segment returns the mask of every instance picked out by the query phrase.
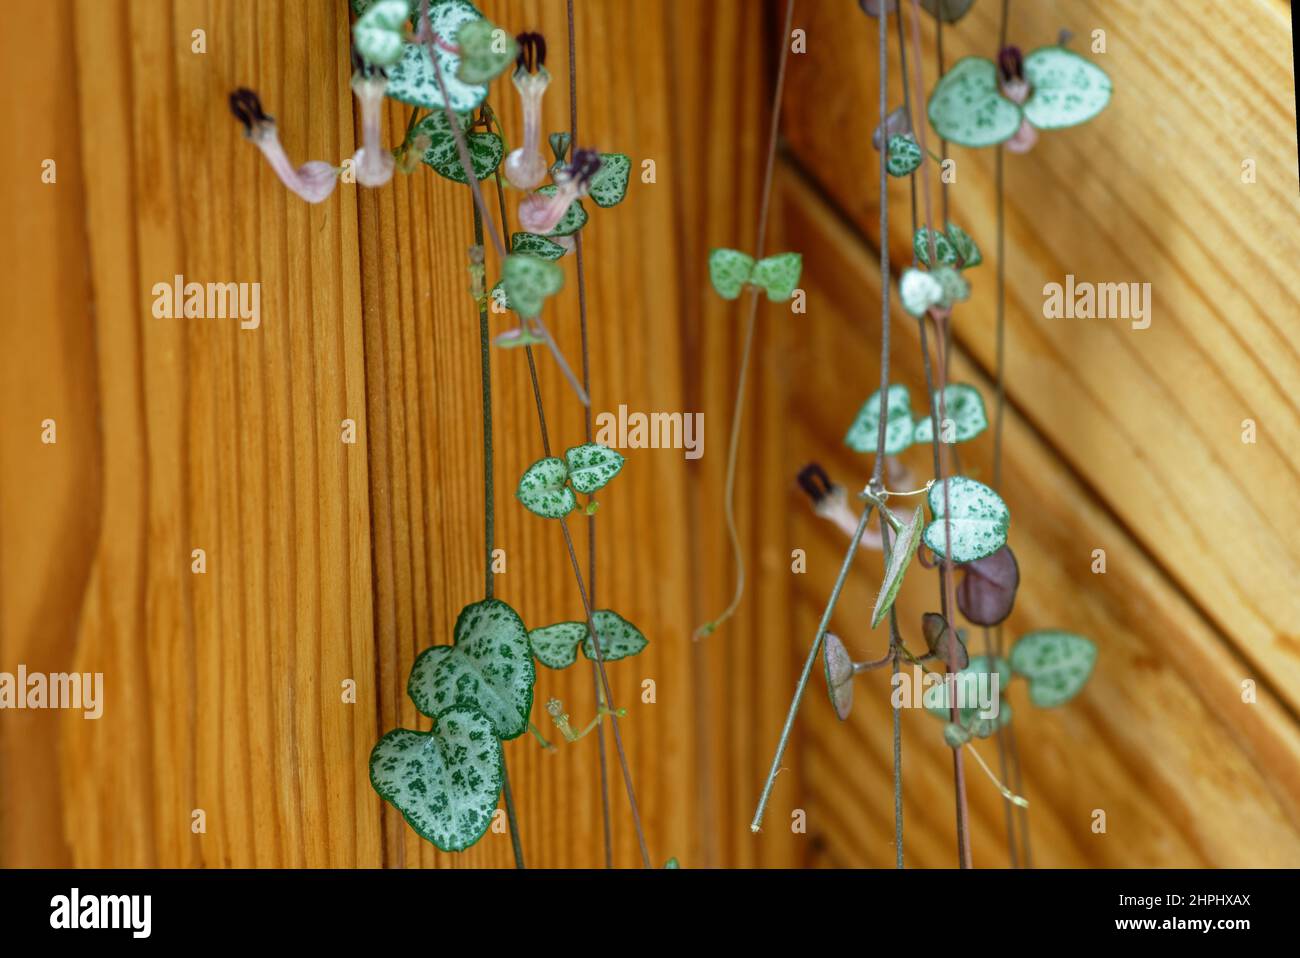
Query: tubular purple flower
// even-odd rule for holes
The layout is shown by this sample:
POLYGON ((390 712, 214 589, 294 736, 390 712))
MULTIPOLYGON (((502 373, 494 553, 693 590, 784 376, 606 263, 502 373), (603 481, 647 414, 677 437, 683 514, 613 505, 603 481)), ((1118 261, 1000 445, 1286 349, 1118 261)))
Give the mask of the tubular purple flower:
POLYGON ((353 75, 351 87, 361 106, 362 120, 362 145, 353 157, 357 183, 367 187, 377 187, 386 184, 392 177, 395 165, 393 154, 382 145, 381 132, 383 105, 388 79, 382 71, 367 72, 358 69, 353 75))
POLYGON ((329 197, 337 183, 339 168, 323 161, 310 161, 295 169, 279 140, 274 118, 264 113, 260 98, 248 88, 239 88, 230 94, 229 103, 231 111, 244 127, 246 136, 262 152, 281 181, 294 193, 310 203, 320 203, 329 197))
POLYGON ((520 95, 524 122, 523 145, 512 151, 506 159, 505 174, 512 186, 524 190, 534 190, 544 179, 547 171, 546 159, 539 149, 540 137, 542 100, 551 78, 544 66, 546 47, 544 38, 539 33, 520 33, 517 38, 519 52, 512 80, 520 95))
POLYGON ((572 164, 555 174, 556 192, 550 196, 539 193, 533 193, 521 201, 519 209, 520 224, 526 231, 537 234, 547 233, 559 223, 573 202, 588 192, 591 179, 599 169, 602 161, 598 152, 586 149, 575 150, 572 164))
MULTIPOLYGON (((1001 92, 1009 100, 1021 106, 1027 101, 1033 89, 1024 75, 1022 54, 1018 47, 1008 46, 1000 51, 998 59, 998 70, 1001 92)), ((1026 119, 1022 119, 1021 126, 1013 136, 1004 143, 1009 152, 1021 154, 1029 151, 1036 143, 1038 136, 1037 130, 1026 119)))

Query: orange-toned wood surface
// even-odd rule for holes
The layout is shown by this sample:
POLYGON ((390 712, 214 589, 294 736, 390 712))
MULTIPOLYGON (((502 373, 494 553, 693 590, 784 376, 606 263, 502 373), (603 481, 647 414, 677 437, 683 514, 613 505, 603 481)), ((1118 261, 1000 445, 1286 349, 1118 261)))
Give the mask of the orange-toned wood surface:
MULTIPOLYGON (((482 590, 482 482, 477 315, 468 293, 469 193, 426 170, 372 192, 347 184, 313 208, 285 192, 227 114, 225 95, 238 84, 259 89, 292 158, 341 160, 357 149, 345 2, 65 2, 14 7, 0 43, 7 149, 0 191, 9 225, 0 254, 9 300, 0 329, 0 669, 104 671, 107 703, 98 722, 59 712, 0 712, 0 865, 509 867, 509 836, 490 832, 469 852, 445 855, 420 840, 369 788, 365 760, 379 733, 418 720, 403 687, 411 663, 482 590), (188 280, 262 283, 262 324, 153 318, 151 287, 180 273, 188 280), (193 548, 206 549, 208 573, 190 574, 193 548), (341 420, 357 422, 357 444, 340 442, 341 420), (58 443, 41 443, 43 420, 56 420, 58 443), (191 52, 192 30, 206 30, 207 53, 191 52), (41 182, 43 160, 57 161, 57 182, 41 182)), ((1295 470, 1295 138, 1286 7, 1270 0, 1214 9, 1154 15, 1151 3, 1013 2, 1012 39, 1032 47, 1068 25, 1085 47, 1092 28, 1106 29, 1116 98, 1103 117, 1008 162, 1008 403, 1003 484, 1025 580, 1010 630, 1069 627, 1096 638, 1102 658, 1086 693, 1060 711, 1038 712, 1013 692, 1037 865, 1294 865, 1300 862, 1300 647, 1296 631, 1295 470), (1155 310, 1150 330, 1042 319, 1040 289, 1068 272, 1097 281, 1152 281, 1155 310), (1092 548, 1108 550, 1107 575, 1090 574, 1092 548), (1258 421, 1259 442, 1240 443, 1243 418, 1258 421), (1095 808, 1108 811, 1107 835, 1089 829, 1095 808), (1245 157, 1257 159, 1257 182, 1239 181, 1245 157), (1246 678, 1259 682, 1259 702, 1240 701, 1246 678)), ((631 154, 635 173, 626 203, 593 213, 585 234, 594 409, 705 413, 705 456, 631 449, 625 471, 601 496, 597 598, 642 626, 651 647, 609 668, 654 863, 675 854, 685 866, 892 865, 889 713, 883 676, 862 682, 850 723, 835 720, 816 674, 760 836, 747 828, 787 702, 847 540, 811 512, 792 477, 811 458, 851 487, 870 467, 839 440, 878 376, 874 27, 850 0, 797 0, 808 52, 791 55, 769 249, 802 250, 808 313, 763 304, 740 461, 737 502, 751 585, 739 616, 703 644, 689 634, 725 604, 733 581, 720 501, 744 310, 708 288, 707 250, 753 244, 781 9, 751 0, 578 0, 579 141, 631 154), (808 573, 791 574, 794 548, 807 550, 808 573)), ((533 626, 576 616, 581 608, 560 532, 513 501, 514 481, 542 453, 524 355, 493 351, 497 538, 508 559, 495 587, 533 626)), ((527 736, 505 746, 528 863, 542 868, 602 863, 596 737, 546 754, 527 736)), ((920 866, 954 863, 950 762, 930 716, 903 715, 907 860, 920 866)), ((490 19, 552 39, 546 128, 568 127, 564 4, 555 0, 483 0, 490 19)), ((992 396, 994 276, 990 255, 958 320, 954 374, 992 396)), ((993 250, 992 154, 957 150, 952 217, 993 250)), ((866 556, 852 573, 833 627, 862 656, 884 643, 864 627, 880 569, 866 556)), ((1002 799, 972 770, 970 789, 975 864, 1006 864, 1002 799)), ((581 439, 582 412, 545 351, 537 353, 553 445, 581 439)), ((595 707, 589 670, 540 671, 534 720, 553 694, 583 723, 595 707)), ((998 4, 984 1, 944 38, 948 57, 991 50, 998 4)), ((568 358, 580 358, 575 267, 567 260, 568 286, 546 316, 568 358)), ((922 394, 915 326, 896 310, 895 377, 922 394)), ((620 779, 611 764, 616 864, 640 862, 620 779)), ((899 603, 905 630, 934 602, 933 575, 912 570, 899 603)), ((894 267, 907 255, 907 185, 892 191, 894 267)), ((988 435, 961 449, 973 476, 992 469, 988 435)), ((491 95, 508 131, 519 127, 514 93, 501 81, 491 95)), ((408 113, 392 105, 385 132, 397 138, 408 113)), ((934 80, 933 33, 926 25, 927 83, 934 80)))

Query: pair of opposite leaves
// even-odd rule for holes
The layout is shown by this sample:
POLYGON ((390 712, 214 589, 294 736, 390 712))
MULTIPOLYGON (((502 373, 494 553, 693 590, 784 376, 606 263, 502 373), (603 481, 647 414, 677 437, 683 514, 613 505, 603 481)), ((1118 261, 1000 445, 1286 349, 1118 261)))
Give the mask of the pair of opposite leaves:
MULTIPOLYGON (((573 662, 579 643, 590 659, 595 653, 586 623, 564 623, 529 631, 517 613, 501 600, 489 599, 466 606, 457 618, 451 645, 434 646, 417 656, 408 681, 408 693, 420 712, 434 719, 434 728, 428 733, 399 728, 385 734, 371 751, 370 768, 371 784, 381 797, 395 806, 418 833, 444 851, 460 851, 475 843, 489 827, 503 783, 501 741, 518 737, 527 732, 536 678, 534 656, 546 666, 559 669, 573 662)), ((612 661, 639 653, 648 643, 639 630, 612 610, 596 610, 591 617, 601 639, 602 658, 612 661)))

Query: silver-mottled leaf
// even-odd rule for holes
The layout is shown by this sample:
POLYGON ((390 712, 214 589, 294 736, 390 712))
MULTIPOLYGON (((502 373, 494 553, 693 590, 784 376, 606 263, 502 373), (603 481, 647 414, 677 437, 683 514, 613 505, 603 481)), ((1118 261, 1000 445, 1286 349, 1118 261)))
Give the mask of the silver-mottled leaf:
POLYGON ((501 739, 513 739, 526 731, 532 703, 535 671, 527 630, 517 613, 506 603, 494 598, 467 605, 461 612, 455 625, 452 645, 439 645, 426 650, 416 658, 408 683, 408 693, 419 710, 425 715, 436 716, 453 704, 471 706, 484 713, 490 721, 495 735, 501 739))
POLYGON ((517 487, 516 496, 529 511, 544 518, 560 518, 567 515, 577 504, 576 496, 567 483, 568 476, 565 461, 554 456, 535 461, 522 476, 517 487))
POLYGON ((394 805, 417 833, 444 851, 461 851, 473 845, 489 828, 502 786, 502 749, 488 718, 476 709, 458 704, 438 714, 433 732, 427 733, 398 728, 384 735, 371 752, 369 765, 372 787, 385 800, 394 805))

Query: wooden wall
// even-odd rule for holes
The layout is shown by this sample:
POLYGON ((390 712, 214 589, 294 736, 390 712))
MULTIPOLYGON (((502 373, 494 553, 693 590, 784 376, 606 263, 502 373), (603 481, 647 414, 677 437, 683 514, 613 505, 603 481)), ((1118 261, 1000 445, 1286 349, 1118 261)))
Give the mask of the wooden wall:
MULTIPOLYGON (((259 89, 292 157, 339 160, 356 150, 344 2, 102 1, 15 6, 3 38, 5 156, 3 266, 9 305, 0 328, 0 669, 104 671, 108 702, 98 722, 52 712, 0 712, 0 861, 2 865, 509 866, 509 838, 491 832, 469 853, 444 855, 419 840, 369 789, 365 758, 381 731, 417 720, 403 687, 413 656, 448 637, 457 610, 479 597, 482 498, 476 314, 467 293, 468 193, 426 172, 371 192, 347 184, 316 208, 285 193, 229 118, 224 97, 237 84, 259 89), (150 287, 179 273, 192 280, 261 282, 263 325, 152 318, 150 287), (207 550, 208 574, 190 574, 190 549, 207 550), (358 422, 358 444, 339 442, 341 419, 358 422), (45 418, 57 420, 58 443, 39 442, 45 418), (43 159, 57 160, 57 183, 40 183, 43 159), (357 704, 341 702, 340 682, 357 681, 357 704), (207 54, 190 52, 195 28, 207 31, 207 54), (206 811, 207 834, 190 832, 194 808, 206 811)), ((1008 161, 1008 415, 1003 481, 1025 579, 1011 632, 1058 625, 1094 636, 1102 655, 1083 697, 1049 714, 1014 696, 1037 865, 1296 865, 1300 860, 1296 499, 1296 161, 1288 11, 1274 0, 1154 15, 1150 3, 1014 2, 1012 39, 1032 48, 1068 24, 1080 38, 1105 28, 1116 98, 1102 118, 1008 161), (1043 320, 1038 291, 1067 272, 1098 281, 1151 281, 1155 307, 1151 329, 1043 320), (1107 575, 1089 573, 1092 549, 1107 549, 1107 575), (1256 419, 1259 442, 1241 444, 1241 419, 1256 419), (1108 811, 1108 834, 1090 832, 1094 808, 1108 811), (1257 159, 1257 183, 1239 181, 1245 157, 1257 159), (1259 683, 1258 703, 1241 703, 1244 678, 1259 683)), ((807 508, 792 475, 812 458, 849 486, 869 470, 839 439, 878 374, 874 27, 850 0, 797 0, 809 52, 791 57, 770 248, 804 252, 808 314, 764 305, 737 490, 752 581, 742 615, 701 645, 689 633, 724 604, 733 581, 719 507, 743 311, 711 293, 704 264, 709 247, 752 245, 780 11, 751 0, 577 3, 580 140, 656 162, 656 183, 634 182, 622 207, 595 211, 586 235, 595 409, 705 412, 705 457, 687 462, 679 450, 639 450, 601 499, 598 597, 643 627, 651 648, 610 669, 653 858, 697 866, 892 864, 889 716, 883 679, 862 684, 853 720, 837 723, 815 678, 761 836, 747 827, 799 666, 846 542, 807 508), (808 574, 790 574, 791 549, 808 550, 808 574), (790 833, 793 810, 807 812, 808 834, 790 833), (657 702, 640 702, 643 679, 656 680, 657 702)), ((559 530, 513 503, 514 479, 541 451, 523 355, 494 352, 498 536, 509 563, 496 588, 534 626, 581 610, 559 530)), ((506 749, 530 865, 601 864, 595 736, 551 754, 520 738, 506 749)), ((904 714, 907 855, 916 866, 953 863, 950 766, 932 718, 904 714)), ((563 4, 555 0, 484 0, 495 22, 544 30, 553 43, 548 128, 568 126, 563 4)), ((994 286, 991 256, 957 325, 956 374, 992 395, 994 286)), ((959 151, 952 217, 992 250, 992 154, 959 151)), ((1002 800, 975 772, 970 787, 976 864, 1006 864, 1002 800)), ((881 645, 862 625, 879 573, 868 557, 853 574, 833 626, 857 652, 881 645)), ((545 354, 538 354, 553 443, 581 438, 581 410, 545 354)), ((949 57, 991 51, 997 4, 986 0, 944 39, 949 57)), ((588 672, 541 673, 537 700, 558 695, 577 719, 594 708, 588 672)), ((580 355, 573 265, 549 324, 572 361, 580 355)), ((895 376, 922 393, 915 329, 896 312, 895 376)), ((612 781, 617 865, 639 862, 618 777, 612 781)), ((933 603, 933 578, 913 573, 900 599, 905 628, 933 603)), ((901 181, 892 195, 894 263, 907 253, 907 195, 901 181)), ((971 475, 988 475, 991 439, 962 450, 971 475)), ((513 94, 503 82, 492 95, 509 129, 518 126, 513 94)))

